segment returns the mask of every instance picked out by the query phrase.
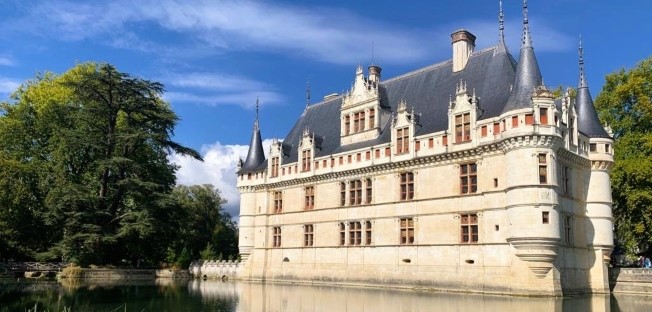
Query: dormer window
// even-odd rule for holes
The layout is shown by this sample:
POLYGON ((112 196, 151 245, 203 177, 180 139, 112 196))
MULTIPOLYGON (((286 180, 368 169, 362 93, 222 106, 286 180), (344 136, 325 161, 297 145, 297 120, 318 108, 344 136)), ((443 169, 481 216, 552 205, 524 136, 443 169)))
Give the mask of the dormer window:
POLYGON ((358 112, 354 114, 353 124, 353 128, 352 132, 355 133, 360 132, 364 130, 365 113, 363 112, 358 112))
POLYGON ((462 142, 471 141, 470 132, 470 113, 464 113, 455 116, 455 127, 456 141, 457 143, 462 142))
POLYGON ((401 154, 408 153, 409 151, 409 127, 405 127, 405 128, 396 129, 396 154, 401 154))
POLYGON ((373 108, 369 110, 369 129, 373 129, 375 126, 375 111, 373 108))
POLYGON ((350 116, 346 115, 348 116, 345 116, 345 122, 344 127, 345 131, 344 131, 346 136, 347 135, 350 133, 350 116))
POLYGON ((271 177, 278 177, 279 169, 279 157, 273 157, 271 160, 271 177))
POLYGON ((540 124, 543 125, 548 125, 548 108, 540 108, 540 124))
POLYGON ((303 150, 302 153, 302 172, 310 171, 311 169, 311 161, 312 163, 311 156, 311 150, 303 150))

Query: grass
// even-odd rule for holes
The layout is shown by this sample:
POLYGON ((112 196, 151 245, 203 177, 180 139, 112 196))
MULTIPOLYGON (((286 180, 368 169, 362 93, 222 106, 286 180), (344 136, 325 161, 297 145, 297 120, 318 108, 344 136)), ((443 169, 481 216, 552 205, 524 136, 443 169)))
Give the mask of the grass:
POLYGON ((77 266, 66 266, 62 271, 60 276, 63 278, 78 278, 82 277, 82 275, 83 271, 81 267, 77 266))

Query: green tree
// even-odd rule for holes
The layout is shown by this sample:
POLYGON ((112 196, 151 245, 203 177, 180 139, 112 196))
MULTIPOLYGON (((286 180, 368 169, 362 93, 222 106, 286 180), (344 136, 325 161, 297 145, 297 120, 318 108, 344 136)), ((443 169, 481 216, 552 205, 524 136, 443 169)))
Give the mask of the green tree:
POLYGON ((220 253, 225 257, 237 257, 237 227, 230 215, 223 210, 223 205, 227 202, 220 195, 219 191, 212 184, 187 186, 183 185, 176 186, 173 193, 186 215, 184 222, 180 229, 180 235, 172 249, 178 254, 185 247, 192 259, 219 257, 220 253))
POLYGON ((634 68, 627 71, 623 69, 619 71, 606 76, 606 82, 602 91, 596 99, 596 106, 603 123, 610 126, 613 131, 615 142, 614 166, 612 176, 612 189, 616 236, 619 242, 631 253, 648 249, 652 242, 652 57, 641 62, 634 68))
POLYGON ((174 127, 178 119, 167 103, 162 101, 163 86, 159 83, 137 78, 118 71, 109 64, 84 63, 59 76, 51 74, 42 75, 22 86, 13 96, 13 103, 3 103, 3 114, 0 118, 0 143, 3 148, 0 161, 15 172, 15 177, 1 176, 0 185, 20 178, 26 187, 0 190, 0 232, 10 232, 12 239, 3 239, 0 244, 6 253, 44 258, 62 258, 84 264, 118 263, 124 259, 134 263, 142 261, 153 264, 165 258, 166 244, 171 241, 160 241, 178 227, 178 205, 170 194, 175 183, 175 166, 167 160, 168 153, 175 152, 201 159, 198 153, 171 140, 174 127), (18 229, 11 233, 12 227, 6 225, 16 218, 28 220, 35 225, 47 228, 34 250, 16 250, 14 242, 22 242, 23 230, 18 229))

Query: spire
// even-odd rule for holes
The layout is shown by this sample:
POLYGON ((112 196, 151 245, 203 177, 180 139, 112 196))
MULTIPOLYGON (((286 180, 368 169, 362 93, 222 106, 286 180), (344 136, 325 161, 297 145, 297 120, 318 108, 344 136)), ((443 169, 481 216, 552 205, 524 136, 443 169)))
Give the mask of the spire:
POLYGON ((310 82, 308 80, 306 90, 306 110, 310 104, 311 94, 310 86, 310 82))
POLYGON ((527 0, 523 0, 523 32, 522 47, 531 47, 532 45, 529 28, 528 9, 527 0))
POLYGON ((503 44, 504 45, 505 44, 504 33, 504 17, 503 4, 503 0, 500 0, 499 3, 499 43, 503 44))
POLYGON ((587 87, 587 83, 585 79, 585 74, 584 61, 583 52, 582 39, 580 34, 579 41, 579 48, 578 52, 579 56, 579 76, 580 74, 579 81, 579 87, 587 87))
POLYGON ((585 77, 584 58, 581 37, 580 38, 578 53, 579 57, 579 76, 580 76, 578 85, 576 101, 576 105, 578 116, 578 130, 590 138, 611 138, 601 124, 590 93, 585 77))
POLYGON ((531 41, 529 26, 527 0, 523 0, 523 33, 519 59, 516 70, 512 92, 502 112, 523 108, 531 107, 531 100, 532 94, 535 88, 542 85, 542 79, 541 74, 531 41))
POLYGON ((507 47, 505 42, 504 29, 504 17, 503 4, 503 0, 499 0, 499 16, 498 14, 499 21, 499 40, 498 45, 494 53, 494 55, 500 53, 506 53, 507 51, 507 47))
POLYGON ((241 168, 241 171, 250 171, 255 170, 265 161, 265 157, 260 133, 259 124, 259 100, 257 96, 256 103, 256 112, 254 124, 253 131, 246 160, 245 161, 241 168))

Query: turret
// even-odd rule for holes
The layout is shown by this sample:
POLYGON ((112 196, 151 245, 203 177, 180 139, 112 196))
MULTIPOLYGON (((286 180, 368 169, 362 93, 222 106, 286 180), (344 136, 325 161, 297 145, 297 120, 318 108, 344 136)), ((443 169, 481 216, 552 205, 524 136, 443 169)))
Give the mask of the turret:
POLYGON ((594 262, 591 266, 591 285, 595 285, 593 291, 598 292, 608 293, 609 289, 604 286, 608 284, 607 264, 613 247, 613 223, 610 175, 613 164, 613 139, 601 125, 591 97, 585 77, 583 51, 580 39, 579 56, 579 81, 576 102, 578 114, 578 125, 579 131, 589 137, 589 157, 591 164, 586 203, 586 239, 589 249, 594 252, 594 262))
POLYGON ((256 115, 254 123, 253 131, 246 160, 245 161, 241 168, 241 171, 249 171, 257 169, 264 162, 265 158, 260 132, 259 125, 258 110, 259 112, 259 102, 257 98, 256 105, 256 115))
MULTIPOLYGON (((541 281, 539 288, 549 288, 544 291, 558 292, 560 286, 550 272, 557 257, 558 246, 560 239, 560 222, 555 180, 554 179, 556 152, 562 141, 557 135, 536 135, 531 131, 526 131, 524 126, 513 126, 512 139, 504 140, 503 147, 507 164, 521 164, 521 168, 516 170, 510 166, 506 167, 506 206, 510 226, 507 241, 514 249, 516 258, 521 260, 515 263, 529 268, 529 270, 518 269, 514 274, 523 274, 523 278, 528 279, 532 276, 541 281), (522 142, 528 142, 525 146, 522 142)), ((516 110, 552 106, 553 102, 550 92, 542 87, 542 79, 531 42, 528 24, 527 9, 527 1, 523 3, 523 39, 520 58, 517 66, 513 89, 505 108, 504 112, 516 110)))
POLYGON ((516 70, 516 74, 511 93, 503 110, 504 112, 531 107, 531 99, 534 90, 542 84, 542 77, 532 44, 529 28, 527 1, 524 0, 523 7, 523 32, 519 58, 516 70))

